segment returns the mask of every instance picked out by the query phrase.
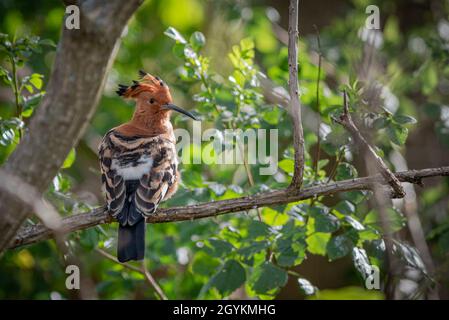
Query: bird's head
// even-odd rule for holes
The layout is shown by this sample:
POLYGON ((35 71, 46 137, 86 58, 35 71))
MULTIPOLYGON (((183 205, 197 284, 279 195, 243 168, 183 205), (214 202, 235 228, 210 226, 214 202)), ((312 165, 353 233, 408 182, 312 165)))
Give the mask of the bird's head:
POLYGON ((173 101, 170 92, 169 87, 158 77, 153 76, 141 70, 139 72, 140 79, 137 81, 133 81, 132 86, 120 85, 117 91, 117 94, 122 97, 136 100, 139 113, 140 112, 150 114, 156 114, 165 113, 171 110, 179 112, 195 120, 196 120, 195 116, 189 112, 173 104, 173 101))

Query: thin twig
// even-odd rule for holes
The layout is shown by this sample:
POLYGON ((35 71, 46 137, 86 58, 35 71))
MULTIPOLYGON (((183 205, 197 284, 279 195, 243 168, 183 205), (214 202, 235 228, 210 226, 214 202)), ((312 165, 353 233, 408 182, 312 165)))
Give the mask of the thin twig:
MULTIPOLYGON (((419 215, 417 196, 414 184, 404 185, 406 195, 403 200, 403 212, 407 219, 407 223, 410 234, 414 244, 418 250, 422 258, 428 272, 434 278, 436 271, 435 264, 433 260, 431 252, 426 240, 425 232, 422 225, 419 215)), ((406 159, 402 156, 400 152, 395 151, 392 161, 396 169, 407 170, 408 166, 406 159)), ((434 300, 439 300, 438 284, 432 288, 427 288, 427 299, 434 300)))
MULTIPOLYGON (((386 274, 386 279, 384 287, 384 290, 387 300, 395 300, 395 286, 398 274, 400 274, 397 259, 394 254, 394 233, 391 227, 390 219, 388 214, 387 207, 391 205, 391 200, 386 195, 387 191, 376 185, 373 189, 374 196, 373 198, 374 206, 377 210, 381 229, 383 230, 382 237, 385 244, 386 252, 385 256, 386 274)), ((374 174, 377 170, 378 166, 374 158, 369 155, 367 150, 364 154, 365 160, 365 166, 368 174, 374 174)))
MULTIPOLYGON (((22 110, 23 108, 19 98, 20 92, 18 82, 17 66, 13 56, 10 56, 10 61, 12 68, 12 87, 14 94, 16 109, 16 115, 21 121, 22 119, 22 110)), ((20 127, 18 131, 19 135, 19 142, 22 138, 23 134, 23 129, 20 127)), ((15 39, 14 41, 14 46, 15 44, 15 39)))
POLYGON ((137 272, 141 274, 145 277, 146 280, 155 291, 158 296, 161 300, 168 300, 168 298, 167 297, 154 278, 151 274, 146 267, 145 262, 145 260, 142 261, 142 267, 140 268, 128 263, 123 263, 118 261, 114 256, 103 250, 99 248, 97 248, 94 250, 104 257, 130 270, 137 272))
POLYGON ((304 139, 301 118, 301 111, 298 90, 298 50, 297 45, 299 33, 298 30, 298 0, 290 0, 289 13, 289 27, 288 32, 289 36, 288 47, 289 79, 290 109, 293 125, 294 166, 294 172, 290 187, 293 189, 300 189, 303 181, 304 167, 304 139))
POLYGON ((352 136, 361 149, 362 153, 373 159, 380 172, 387 182, 393 189, 393 198, 402 198, 405 196, 405 192, 399 181, 386 165, 382 158, 377 155, 375 151, 363 136, 360 131, 357 127, 352 119, 351 115, 349 111, 349 105, 346 91, 343 91, 343 98, 344 101, 343 106, 343 112, 339 118, 333 118, 336 122, 342 125, 352 136))
POLYGON ((334 177, 337 171, 338 167, 340 163, 343 158, 343 154, 345 150, 345 149, 344 145, 340 150, 337 156, 335 163, 329 174, 327 181, 327 183, 330 183, 334 177))
POLYGON ((152 286, 155 290, 161 299, 162 300, 168 300, 167 296, 165 294, 158 284, 154 278, 151 274, 146 266, 145 260, 142 260, 142 270, 144 275, 147 280, 152 286))
POLYGON ((313 26, 316 32, 318 48, 318 73, 316 83, 316 105, 318 114, 317 129, 317 146, 315 160, 315 181, 318 177, 319 165, 320 156, 321 140, 320 132, 321 122, 321 115, 320 100, 319 96, 320 90, 321 67, 322 56, 320 36, 319 31, 316 25, 313 26))
MULTIPOLYGON (((245 155, 245 151, 244 147, 239 139, 237 139, 236 144, 237 144, 244 163, 244 167, 248 178, 248 181, 251 187, 254 187, 255 185, 254 179, 252 173, 251 174, 251 169, 248 163, 245 155)), ((259 221, 262 221, 261 212, 260 208, 255 209, 257 210, 257 216, 259 221)), ((235 129, 235 124, 231 123, 231 126, 234 131, 235 129)))

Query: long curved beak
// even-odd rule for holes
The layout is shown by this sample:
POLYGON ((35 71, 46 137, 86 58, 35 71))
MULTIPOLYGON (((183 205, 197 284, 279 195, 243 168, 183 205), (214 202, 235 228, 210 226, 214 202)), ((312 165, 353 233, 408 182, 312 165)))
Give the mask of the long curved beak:
POLYGON ((198 120, 194 115, 187 111, 173 104, 166 104, 161 107, 164 109, 173 110, 183 114, 193 119, 194 120, 198 120))

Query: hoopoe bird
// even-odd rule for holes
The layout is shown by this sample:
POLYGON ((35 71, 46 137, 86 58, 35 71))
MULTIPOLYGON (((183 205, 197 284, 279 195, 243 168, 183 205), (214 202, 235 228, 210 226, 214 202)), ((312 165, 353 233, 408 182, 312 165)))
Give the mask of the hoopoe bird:
POLYGON ((134 81, 132 86, 119 85, 117 94, 125 98, 136 100, 136 106, 132 119, 128 122, 112 129, 106 133, 99 147, 100 164, 102 176, 102 182, 107 204, 107 211, 119 222, 117 253, 117 257, 120 262, 125 262, 131 260, 143 260, 145 251, 145 217, 154 214, 160 202, 168 199, 176 192, 180 178, 177 156, 175 146, 176 142, 170 118, 171 110, 179 112, 195 120, 197 119, 189 112, 173 104, 169 88, 162 80, 143 71, 139 71, 140 81, 134 81))

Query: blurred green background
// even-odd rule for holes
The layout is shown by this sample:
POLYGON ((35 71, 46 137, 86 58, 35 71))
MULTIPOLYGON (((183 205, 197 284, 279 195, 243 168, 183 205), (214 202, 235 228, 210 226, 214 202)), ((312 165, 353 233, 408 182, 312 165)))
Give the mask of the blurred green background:
MULTIPOLYGON (((240 196, 258 191, 287 185, 291 175, 291 127, 286 112, 274 102, 263 98, 265 90, 259 83, 249 84, 256 70, 265 73, 275 86, 287 87, 288 71, 286 39, 288 1, 209 0, 146 0, 131 20, 124 33, 121 46, 108 78, 100 104, 72 158, 49 189, 48 198, 64 215, 85 211, 102 203, 97 147, 104 133, 132 116, 133 106, 115 95, 117 83, 128 83, 137 78, 139 68, 161 77, 170 87, 176 104, 203 114, 203 128, 223 128, 224 116, 211 110, 214 103, 235 114, 236 108, 244 110, 238 123, 241 128, 279 128, 279 173, 273 177, 259 176, 257 164, 251 168, 256 186, 250 185, 243 166, 183 165, 183 187, 164 207, 240 196), (163 34, 171 26, 188 39, 196 30, 205 35, 205 46, 194 49, 209 60, 207 76, 216 101, 208 103, 202 102, 194 95, 204 92, 204 86, 188 73, 187 61, 173 40, 163 34), (247 78, 238 94, 243 99, 232 99, 234 87, 227 82, 228 76, 242 74, 247 78), (250 65, 238 68, 228 56, 240 43, 238 59, 250 65)), ((340 86, 346 83, 353 85, 353 97, 357 92, 356 78, 368 88, 382 85, 378 106, 372 112, 381 118, 386 110, 392 115, 407 114, 418 120, 417 124, 401 123, 406 127, 379 127, 372 137, 382 154, 396 170, 415 169, 447 165, 449 157, 449 42, 448 1, 412 1, 317 0, 300 2, 300 88, 305 117, 305 133, 307 152, 306 185, 316 180, 326 181, 335 166, 334 180, 364 175, 363 160, 347 154, 341 162, 341 143, 331 140, 342 133, 330 120, 330 115, 341 105, 340 86), (366 18, 365 7, 370 4, 379 5, 382 33, 377 34, 381 40, 369 74, 363 71, 364 59, 370 55, 361 29, 366 18), (322 143, 321 160, 319 178, 313 174, 313 160, 316 153, 316 114, 320 112, 326 133, 333 132, 322 143), (318 108, 316 92, 319 49, 323 55, 321 73, 320 104, 318 108), (318 46, 314 24, 319 29, 321 47, 318 46)), ((350 250, 334 255, 327 243, 340 234, 335 230, 320 233, 315 237, 307 221, 295 220, 296 235, 287 237, 293 209, 305 216, 313 215, 310 208, 290 205, 262 209, 263 225, 253 223, 256 211, 196 221, 147 226, 147 262, 149 268, 169 298, 185 299, 230 297, 235 299, 252 297, 293 299, 306 297, 311 292, 299 284, 297 278, 310 280, 314 298, 383 299, 382 292, 364 290, 363 280, 353 265, 350 250), (228 262, 237 277, 243 274, 244 281, 233 279, 238 290, 219 282, 222 262, 228 262), (264 260, 267 246, 278 259, 288 250, 292 261, 280 267, 264 260), (285 235, 287 250, 276 238, 276 234, 285 235), (256 261, 250 263, 242 250, 247 248, 256 261), (265 277, 277 277, 279 282, 267 283, 265 277), (254 228, 263 228, 260 234, 251 234, 254 228), (270 264, 257 269, 257 262, 270 264), (259 243, 260 248, 250 247, 250 243, 259 243), (271 239, 264 248, 263 238, 271 239)), ((75 294, 65 288, 64 264, 53 240, 9 251, 0 259, 0 299, 58 299, 73 298, 75 294)), ((70 247, 83 263, 83 276, 91 279, 98 297, 104 299, 154 299, 155 295, 142 276, 104 258, 96 248, 115 254, 116 225, 105 225, 69 235, 70 247)), ((448 298, 449 200, 447 179, 429 179, 425 188, 417 188, 414 200, 436 268, 433 280, 427 283, 425 277, 408 279, 413 285, 399 290, 404 298, 420 297, 437 282, 440 296, 448 298)), ((31 34, 58 43, 64 12, 62 1, 0 0, 0 32, 16 38, 31 34)), ((357 233, 357 239, 350 247, 366 248, 371 262, 376 261, 376 253, 367 249, 380 238, 375 228, 370 228, 368 195, 354 194, 319 200, 323 206, 332 207, 345 234, 357 233), (350 214, 367 228, 363 234, 344 221, 344 214, 350 214)), ((35 73, 44 75, 43 88, 47 82, 55 54, 54 48, 44 46, 42 51, 32 55, 17 74, 22 77, 35 73)), ((0 117, 4 120, 15 116, 14 98, 9 87, 0 85, 0 117)), ((404 219, 404 206, 399 205, 395 219, 399 221, 398 238, 405 243, 414 243, 404 219)), ((6 141, 0 148, 0 161, 4 162, 16 143, 6 141)), ((177 116, 173 119, 176 127, 191 129, 191 123, 177 116)), ((9 68, 4 54, 0 52, 0 65, 9 68)), ((196 153, 202 147, 191 146, 196 153)))

